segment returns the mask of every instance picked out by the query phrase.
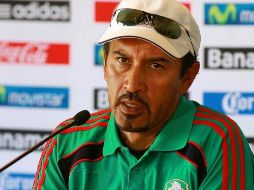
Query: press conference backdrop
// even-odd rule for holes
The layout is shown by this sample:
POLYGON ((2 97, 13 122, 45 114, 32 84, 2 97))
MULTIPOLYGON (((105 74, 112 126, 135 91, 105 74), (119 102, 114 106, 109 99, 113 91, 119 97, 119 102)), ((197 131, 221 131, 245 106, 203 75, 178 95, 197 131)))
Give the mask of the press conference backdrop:
MULTIPOLYGON (((0 0, 0 162, 1 166, 14 158, 36 142, 41 140, 62 121, 73 116, 78 111, 86 109, 91 112, 108 107, 106 84, 103 78, 103 61, 102 48, 96 42, 108 25, 112 12, 119 1, 112 0, 0 0)), ((210 1, 202 0, 182 1, 191 11, 200 26, 202 37, 199 59, 201 63, 201 69, 194 84, 189 93, 189 98, 227 114, 237 121, 245 135, 254 143, 254 27, 254 0, 216 0, 210 1)), ((31 189, 41 149, 23 159, 0 174, 0 190, 20 190, 31 189)))

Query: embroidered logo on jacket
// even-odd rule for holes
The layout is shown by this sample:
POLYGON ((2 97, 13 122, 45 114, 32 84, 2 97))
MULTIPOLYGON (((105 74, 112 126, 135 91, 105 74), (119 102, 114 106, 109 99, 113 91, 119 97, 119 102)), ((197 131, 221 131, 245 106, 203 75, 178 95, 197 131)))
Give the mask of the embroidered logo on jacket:
POLYGON ((184 181, 180 179, 174 179, 170 180, 170 181, 166 183, 165 188, 165 190, 190 190, 189 185, 184 181))

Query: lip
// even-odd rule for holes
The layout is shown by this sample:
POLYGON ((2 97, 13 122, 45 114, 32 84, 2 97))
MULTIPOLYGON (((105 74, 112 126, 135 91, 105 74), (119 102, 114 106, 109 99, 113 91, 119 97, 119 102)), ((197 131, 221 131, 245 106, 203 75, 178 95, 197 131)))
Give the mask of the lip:
POLYGON ((139 102, 135 101, 126 100, 122 100, 119 106, 122 113, 126 115, 130 115, 135 116, 142 114, 145 110, 145 108, 143 104, 139 102))

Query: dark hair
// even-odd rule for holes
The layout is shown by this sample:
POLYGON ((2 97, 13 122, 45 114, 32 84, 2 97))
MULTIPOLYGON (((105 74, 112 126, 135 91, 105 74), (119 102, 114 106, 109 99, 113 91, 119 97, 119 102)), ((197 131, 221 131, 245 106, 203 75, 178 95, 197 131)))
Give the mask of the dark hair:
MULTIPOLYGON (((190 68, 192 65, 197 59, 196 57, 191 54, 191 52, 188 52, 182 59, 181 57, 182 61, 181 70, 181 75, 179 76, 183 77, 188 68, 190 68)), ((105 54, 108 55, 109 51, 109 47, 110 43, 108 42, 104 43, 104 46, 103 46, 105 54)))
POLYGON ((193 55, 192 54, 190 51, 182 58, 180 59, 182 59, 181 72, 181 77, 183 77, 188 68, 189 68, 197 61, 197 57, 193 55))

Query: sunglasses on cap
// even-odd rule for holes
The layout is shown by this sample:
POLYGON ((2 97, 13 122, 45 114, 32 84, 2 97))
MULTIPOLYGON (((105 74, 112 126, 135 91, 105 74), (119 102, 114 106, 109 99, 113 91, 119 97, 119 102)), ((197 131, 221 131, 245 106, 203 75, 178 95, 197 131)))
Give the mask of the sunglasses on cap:
POLYGON ((153 14, 148 13, 140 10, 127 8, 125 9, 119 9, 114 12, 113 16, 113 18, 118 11, 117 17, 116 19, 117 23, 122 23, 123 25, 130 26, 142 25, 145 24, 153 27, 158 33, 171 39, 176 39, 180 37, 182 32, 181 27, 184 28, 190 40, 193 50, 195 58, 196 58, 196 54, 191 38, 187 29, 177 22, 173 20, 159 15, 153 14))

